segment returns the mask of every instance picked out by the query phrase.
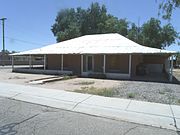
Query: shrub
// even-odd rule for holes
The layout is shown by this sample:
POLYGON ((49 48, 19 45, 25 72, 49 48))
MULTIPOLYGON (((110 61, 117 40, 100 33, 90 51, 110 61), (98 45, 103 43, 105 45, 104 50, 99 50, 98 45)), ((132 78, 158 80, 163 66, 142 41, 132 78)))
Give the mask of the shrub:
POLYGON ((135 98, 135 94, 133 93, 129 93, 128 96, 128 98, 135 98))

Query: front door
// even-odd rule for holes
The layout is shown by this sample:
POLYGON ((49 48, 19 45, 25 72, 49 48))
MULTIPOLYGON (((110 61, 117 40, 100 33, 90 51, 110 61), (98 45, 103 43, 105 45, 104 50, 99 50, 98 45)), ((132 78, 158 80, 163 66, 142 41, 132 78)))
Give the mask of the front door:
POLYGON ((92 55, 88 55, 87 58, 87 71, 93 71, 93 67, 94 63, 93 65, 94 60, 93 62, 93 56, 92 55))

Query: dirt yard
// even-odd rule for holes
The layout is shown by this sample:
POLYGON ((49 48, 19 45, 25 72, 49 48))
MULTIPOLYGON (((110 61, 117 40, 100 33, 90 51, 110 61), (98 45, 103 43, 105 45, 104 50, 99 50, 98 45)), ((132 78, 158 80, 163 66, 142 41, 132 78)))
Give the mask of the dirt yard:
POLYGON ((173 73, 176 79, 180 82, 180 69, 175 69, 174 68, 173 73))
MULTIPOLYGON (((103 79, 78 78, 73 78, 75 79, 70 79, 57 81, 43 84, 38 84, 34 85, 37 87, 41 87, 55 89, 71 91, 94 94, 99 95, 112 97, 127 98, 133 99, 136 100, 140 100, 159 103, 172 104, 180 105, 180 84, 160 83, 154 82, 132 81, 113 80, 103 79)), ((12 73, 10 68, 4 68, 0 67, 0 82, 13 83, 27 85, 33 85, 29 83, 32 80, 43 78, 52 77, 54 76, 46 75, 32 74, 12 73)), ((174 70, 175 78, 180 80, 180 70, 175 69, 177 70, 174 70)))

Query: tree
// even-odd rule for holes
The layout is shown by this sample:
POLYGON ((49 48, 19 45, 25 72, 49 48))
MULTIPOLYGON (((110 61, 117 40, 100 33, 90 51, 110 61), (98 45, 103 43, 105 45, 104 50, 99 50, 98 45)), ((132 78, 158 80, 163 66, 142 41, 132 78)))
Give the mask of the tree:
POLYGON ((159 6, 159 11, 160 9, 159 14, 162 14, 162 18, 166 20, 170 20, 172 15, 173 10, 177 9, 175 8, 180 8, 180 0, 162 0, 164 1, 160 3, 159 6))
POLYGON ((117 31, 119 28, 118 22, 118 18, 117 18, 113 16, 109 15, 107 19, 105 21, 103 25, 104 26, 103 29, 99 30, 103 33, 113 33, 117 32, 117 31))
POLYGON ((100 24, 104 24, 105 20, 106 22, 107 16, 107 11, 105 5, 100 6, 96 1, 96 3, 92 3, 90 7, 90 9, 89 7, 86 11, 86 15, 85 19, 83 23, 84 30, 82 34, 84 35, 89 34, 94 34, 101 33, 100 27, 99 29, 100 24))
POLYGON ((138 42, 139 35, 139 31, 140 32, 138 27, 137 27, 135 23, 131 23, 131 27, 128 32, 128 36, 127 37, 131 40, 135 42, 138 42))
POLYGON ((58 42, 70 39, 84 35, 94 34, 107 33, 118 33, 124 36, 127 36, 128 28, 128 23, 126 19, 119 19, 109 14, 107 14, 107 11, 105 5, 100 6, 98 3, 92 3, 91 6, 87 10, 79 8, 75 9, 74 8, 62 10, 59 12, 56 18, 55 23, 52 27, 52 31, 57 41, 58 42))
POLYGON ((143 41, 142 45, 143 44, 147 46, 159 48, 161 48, 161 33, 162 29, 160 25, 160 21, 153 18, 151 18, 148 22, 143 24, 142 29, 143 41))
POLYGON ((119 22, 119 31, 116 33, 122 34, 120 35, 127 36, 128 35, 128 31, 129 23, 126 19, 120 19, 119 22))
POLYGON ((163 26, 162 31, 162 41, 164 41, 162 44, 162 48, 166 48, 164 47, 169 46, 173 43, 175 43, 176 39, 179 39, 179 35, 178 34, 174 29, 174 27, 170 24, 166 24, 168 25, 163 26))
POLYGON ((100 28, 100 25, 98 29, 101 29, 100 31, 102 32, 100 33, 118 33, 124 36, 127 36, 128 30, 128 25, 129 23, 125 20, 127 19, 118 19, 118 18, 111 15, 109 15, 106 20, 104 24, 103 23, 103 27, 101 26, 100 28))
POLYGON ((77 14, 73 8, 69 9, 61 10, 58 14, 56 18, 55 23, 52 27, 52 29, 51 29, 58 42, 66 40, 73 38, 74 38, 81 35, 80 30, 80 22, 78 22, 77 14))
POLYGON ((161 28, 161 24, 160 20, 154 19, 156 18, 151 18, 150 20, 142 25, 141 32, 141 36, 143 36, 143 41, 142 39, 141 44, 143 44, 143 45, 152 47, 157 48, 165 48, 165 47, 170 45, 175 42, 175 40, 178 36, 177 32, 176 32, 171 24, 168 24, 162 27, 161 28))
POLYGON ((142 45, 158 48, 163 48, 170 45, 175 42, 176 38, 178 37, 178 33, 176 32, 171 24, 168 24, 164 26, 161 26, 161 21, 154 18, 152 18, 141 26, 136 27, 135 23, 130 23, 125 19, 120 19, 110 14, 108 14, 105 5, 100 6, 98 3, 92 3, 88 9, 84 9, 80 8, 74 9, 75 8, 61 10, 58 14, 56 18, 55 22, 51 29, 58 43, 59 42, 63 41, 84 35, 96 34, 109 33, 118 33, 142 45))

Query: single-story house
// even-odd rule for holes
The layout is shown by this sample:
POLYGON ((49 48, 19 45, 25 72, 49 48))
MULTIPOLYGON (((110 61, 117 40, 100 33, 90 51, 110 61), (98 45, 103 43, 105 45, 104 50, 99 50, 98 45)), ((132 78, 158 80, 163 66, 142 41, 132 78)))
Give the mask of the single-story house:
POLYGON ((29 61, 30 69, 22 69, 14 68, 13 61, 12 62, 13 71, 18 72, 21 70, 24 72, 29 72, 30 70, 36 72, 46 73, 69 74, 73 74, 81 76, 89 77, 96 77, 103 76, 107 78, 129 79, 134 76, 154 73, 157 74, 163 73, 167 73, 171 82, 172 80, 172 67, 173 63, 170 61, 170 57, 177 52, 153 48, 148 47, 140 45, 130 40, 125 37, 115 33, 109 34, 103 34, 87 35, 69 40, 50 45, 40 48, 23 52, 12 54, 12 57, 21 56, 29 56, 29 61), (42 69, 32 69, 32 61, 31 59, 35 56, 44 56, 44 64, 42 69))
POLYGON ((7 52, 4 52, 4 54, 2 50, 0 53, 0 66, 6 65, 10 63, 11 65, 11 56, 8 55, 11 53, 7 52))

